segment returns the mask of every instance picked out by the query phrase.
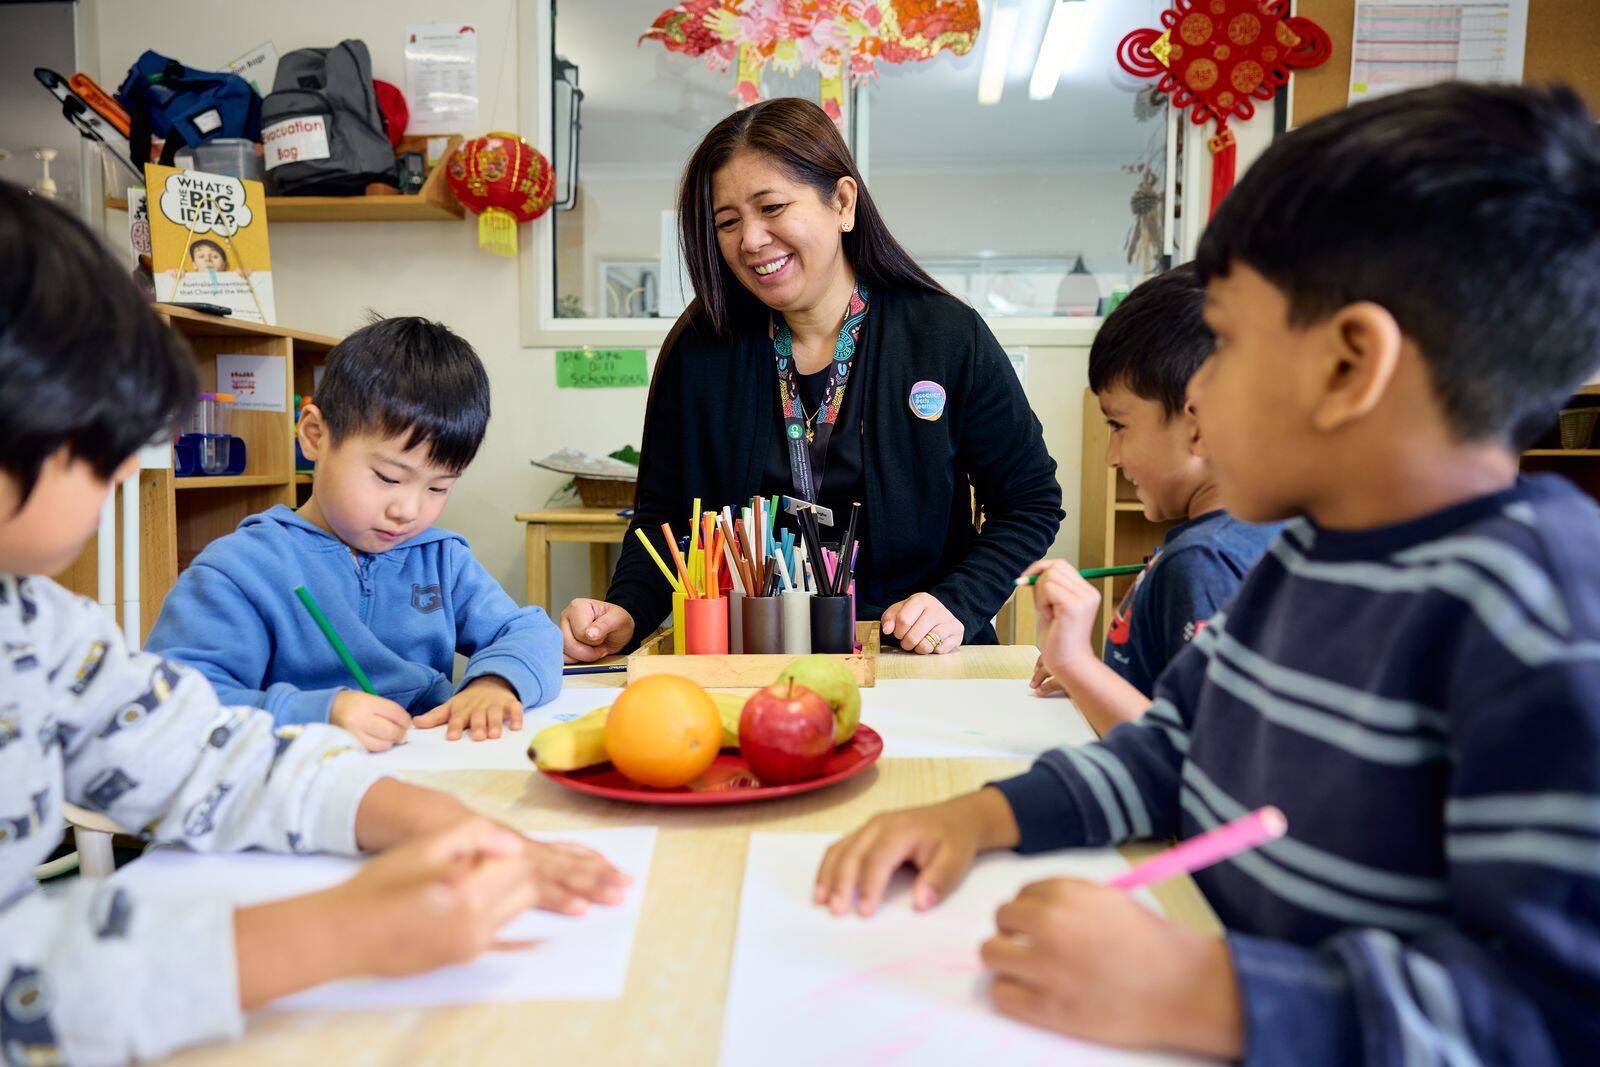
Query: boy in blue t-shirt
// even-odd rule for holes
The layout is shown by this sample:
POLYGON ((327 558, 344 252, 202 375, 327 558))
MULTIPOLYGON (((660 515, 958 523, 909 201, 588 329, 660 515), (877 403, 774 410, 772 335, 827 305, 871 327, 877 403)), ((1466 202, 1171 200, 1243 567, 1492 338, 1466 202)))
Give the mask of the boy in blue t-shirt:
POLYGON ((263 707, 279 725, 329 721, 350 731, 368 750, 381 751, 404 739, 408 728, 447 725, 448 739, 499 737, 504 722, 520 730, 524 708, 548 703, 562 688, 561 635, 540 607, 518 607, 475 558, 462 536, 433 526, 458 477, 477 453, 491 408, 487 374, 473 348, 443 325, 416 317, 375 320, 332 349, 314 402, 303 409, 298 432, 302 451, 315 462, 312 494, 298 511, 279 504, 205 547, 168 595, 147 646, 204 673, 225 703, 263 707), (311 592, 377 691, 363 693, 293 592, 302 584, 311 592), (459 687, 450 679, 457 651, 470 657, 459 687))
POLYGON ((1090 637, 1100 617, 1100 592, 1067 561, 1040 561, 1026 573, 1040 575, 1033 591, 1040 618, 1040 657, 1032 684, 1039 696, 1064 691, 1100 734, 1143 713, 1158 675, 1230 597, 1281 526, 1244 524, 1223 509, 1187 390, 1190 380, 1212 352, 1213 338, 1202 317, 1206 291, 1193 264, 1182 265, 1140 284, 1107 318, 1094 340, 1089 359, 1089 381, 1110 429, 1106 462, 1130 479, 1150 522, 1185 520, 1170 531, 1117 610, 1105 641, 1103 661, 1095 657, 1090 637))
POLYGON ((1368 101, 1278 137, 1218 208, 1197 249, 1216 348, 1189 387, 1223 501, 1240 518, 1292 520, 1229 603, 1158 678, 1149 711, 1094 744, 1046 751, 1027 773, 935 805, 878 816, 828 850, 813 895, 820 905, 872 914, 902 863, 921 867, 911 894, 920 908, 946 897, 981 850, 1040 851, 1196 836, 1269 804, 1287 816, 1287 835, 1199 870, 1192 876, 1227 931, 1220 938, 1172 923, 1119 889, 1061 877, 1031 884, 996 912, 996 931, 981 949, 997 1010, 1046 1028, 1119 1045, 1183 1050, 1253 1064, 1588 1064, 1600 1043, 1600 507, 1559 476, 1519 476, 1519 452, 1600 364, 1600 128, 1572 89, 1448 83, 1368 101))

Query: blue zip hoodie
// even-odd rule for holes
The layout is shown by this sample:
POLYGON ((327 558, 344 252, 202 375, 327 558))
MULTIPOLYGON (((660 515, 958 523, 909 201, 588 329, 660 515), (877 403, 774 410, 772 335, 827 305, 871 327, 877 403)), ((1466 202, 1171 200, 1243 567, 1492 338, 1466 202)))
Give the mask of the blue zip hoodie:
POLYGON ((269 710, 278 725, 327 721, 335 694, 358 686, 293 592, 301 584, 311 592, 379 693, 419 716, 446 701, 460 689, 450 681, 456 652, 470 656, 461 685, 488 674, 505 678, 528 708, 545 704, 559 693, 562 683, 562 641, 558 630, 540 607, 519 608, 475 558, 461 535, 433 527, 379 555, 358 553, 282 504, 243 521, 236 531, 211 543, 178 578, 147 641, 149 649, 197 669, 209 679, 224 705, 251 705, 269 710))

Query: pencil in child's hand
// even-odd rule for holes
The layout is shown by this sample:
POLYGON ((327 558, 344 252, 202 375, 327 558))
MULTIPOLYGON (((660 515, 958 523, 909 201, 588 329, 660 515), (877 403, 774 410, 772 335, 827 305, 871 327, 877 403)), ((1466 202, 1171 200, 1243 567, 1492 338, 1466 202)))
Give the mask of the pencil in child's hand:
POLYGON ((376 690, 308 589, 303 585, 295 588, 294 592, 323 634, 333 649, 364 692, 376 695, 376 690))
MULTIPOLYGON (((1102 568, 1085 568, 1078 571, 1083 578, 1090 580, 1141 573, 1147 567, 1146 563, 1136 565, 1124 565, 1102 568)), ((1036 584, 1040 575, 1036 574, 1016 578, 1013 585, 1019 587, 1036 584)))
POLYGON ((1107 884, 1115 888, 1131 889, 1197 871, 1283 836, 1287 829, 1287 819, 1278 807, 1266 806, 1182 843, 1140 864, 1107 884))

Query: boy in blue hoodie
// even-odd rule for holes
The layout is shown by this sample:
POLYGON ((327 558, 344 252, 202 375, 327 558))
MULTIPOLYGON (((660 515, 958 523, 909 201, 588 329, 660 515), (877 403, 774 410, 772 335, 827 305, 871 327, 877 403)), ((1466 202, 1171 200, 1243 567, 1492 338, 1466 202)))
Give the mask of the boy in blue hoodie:
POLYGON ((195 668, 209 679, 224 703, 256 705, 271 712, 277 725, 330 722, 354 734, 369 751, 381 751, 404 739, 408 728, 447 725, 448 739, 498 737, 504 722, 521 729, 523 709, 548 703, 561 690, 561 637, 542 609, 519 608, 473 556, 462 536, 432 526, 482 440, 490 412, 489 379, 474 349, 443 325, 419 318, 380 319, 353 333, 331 351, 313 403, 301 415, 298 434, 303 452, 316 463, 311 498, 297 511, 281 505, 245 520, 236 531, 211 543, 178 579, 148 640, 151 650, 195 668), (293 592, 302 584, 311 592, 372 682, 377 694, 362 692, 293 592), (470 657, 460 684, 452 683, 453 657, 458 651, 470 657))

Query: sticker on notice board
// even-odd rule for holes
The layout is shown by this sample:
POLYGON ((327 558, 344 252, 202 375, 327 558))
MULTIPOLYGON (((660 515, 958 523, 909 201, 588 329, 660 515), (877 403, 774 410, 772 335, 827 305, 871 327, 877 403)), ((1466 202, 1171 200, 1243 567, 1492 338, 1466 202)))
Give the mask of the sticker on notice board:
POLYGON ((598 349, 557 350, 556 356, 557 388, 614 388, 643 387, 649 384, 645 348, 598 349))

